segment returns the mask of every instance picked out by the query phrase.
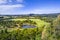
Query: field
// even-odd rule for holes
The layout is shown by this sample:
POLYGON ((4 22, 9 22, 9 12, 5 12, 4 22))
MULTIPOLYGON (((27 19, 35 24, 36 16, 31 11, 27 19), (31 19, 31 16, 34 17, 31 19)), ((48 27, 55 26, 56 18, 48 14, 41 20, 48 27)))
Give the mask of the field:
MULTIPOLYGON (((41 30, 45 29, 42 27, 46 26, 50 26, 50 23, 45 22, 39 19, 29 19, 30 20, 31 20, 37 23, 36 27, 40 28, 40 30, 41 30)), ((12 28, 8 28, 8 32, 9 30, 10 32, 14 30, 20 29, 21 30, 25 29, 23 27, 23 29, 16 27, 12 28)), ((23 21, 28 19, 26 19, 11 19, 9 20, 16 21, 23 21)), ((27 28, 30 29, 35 29, 33 28, 27 28)))
MULTIPOLYGON (((50 23, 45 22, 39 19, 29 19, 30 20, 31 20, 37 23, 37 27, 41 27, 45 25, 49 25, 50 23)), ((10 20, 17 21, 23 21, 28 19, 26 19, 12 19, 10 20)))
MULTIPOLYGON (((6 36, 2 36, 1 39, 2 40, 3 39, 4 40, 4 39, 8 40, 10 37, 10 40, 44 40, 42 39, 46 40, 50 39, 49 40, 53 39, 52 40, 54 39, 55 40, 54 35, 55 37, 54 33, 55 31, 54 27, 52 28, 51 29, 51 25, 50 21, 48 20, 45 21, 41 19, 33 18, 34 19, 30 18, 13 18, 11 19, 6 20, 8 19, 4 19, 4 20, 0 22, 0 26, 3 27, 3 30, 0 30, 0 34, 1 32, 0 37, 1 35, 5 35, 6 36), (24 25, 22 24, 32 25, 37 27, 31 28, 21 28, 24 27, 20 25, 24 25), (51 34, 52 32, 53 30, 53 34, 51 34), (45 22, 48 21, 49 21, 49 22, 45 22), (35 23, 36 23, 36 24, 35 25, 35 23), (47 37, 48 37, 48 38, 47 39, 47 37)), ((31 27, 31 26, 30 25, 30 27, 31 27)))

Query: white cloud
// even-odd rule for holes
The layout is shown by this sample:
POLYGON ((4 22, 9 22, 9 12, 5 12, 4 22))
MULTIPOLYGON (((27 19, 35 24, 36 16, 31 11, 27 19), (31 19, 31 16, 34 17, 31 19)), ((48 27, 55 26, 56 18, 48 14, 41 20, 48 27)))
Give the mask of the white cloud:
POLYGON ((42 14, 54 13, 60 13, 60 10, 59 12, 60 9, 32 9, 34 10, 27 11, 24 13, 32 13, 37 14, 41 14, 44 13, 42 14))
POLYGON ((0 4, 6 3, 7 0, 0 0, 0 4))
MULTIPOLYGON (((7 1, 7 0, 0 0, 0 4, 7 3, 7 1)), ((16 2, 18 2, 22 3, 24 0, 16 0, 16 2)), ((12 0, 8 0, 10 2, 14 1, 12 0)))
MULTIPOLYGON (((13 11, 16 10, 18 7, 19 9, 24 7, 24 5, 22 4, 16 4, 12 5, 14 4, 10 5, 8 4, 4 5, 5 3, 13 2, 11 1, 13 0, 9 0, 9 2, 6 0, 0 0, 0 14, 4 14, 8 13, 6 14, 12 13, 17 11, 13 11), (11 11, 12 11, 12 12, 11 13, 11 11), (2 5, 2 4, 3 4, 3 5, 2 5)), ((22 0, 18 1, 23 3, 23 1, 22 0)), ((15 0, 17 1, 19 0, 15 0)))
POLYGON ((14 5, 0 5, 0 8, 8 8, 19 7, 25 7, 21 4, 16 4, 14 5))
POLYGON ((15 5, 1 5, 0 7, 0 11, 4 11, 9 10, 16 8, 21 8, 25 6, 21 4, 17 4, 15 5))
POLYGON ((17 0, 17 2, 21 2, 21 3, 25 0, 17 0))

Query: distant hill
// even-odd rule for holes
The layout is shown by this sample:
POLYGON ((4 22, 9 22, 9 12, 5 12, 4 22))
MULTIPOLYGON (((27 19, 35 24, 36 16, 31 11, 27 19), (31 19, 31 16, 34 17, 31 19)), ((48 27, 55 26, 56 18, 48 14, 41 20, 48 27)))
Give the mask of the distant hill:
POLYGON ((49 16, 54 17, 55 17, 59 15, 60 15, 60 13, 55 13, 43 14, 37 14, 31 13, 33 14, 27 14, 21 15, 23 14, 19 15, 0 15, 1 16, 38 16, 47 17, 51 17, 49 16))
POLYGON ((54 17, 58 17, 56 16, 60 15, 60 13, 52 13, 50 14, 29 14, 29 16, 41 16, 48 17, 46 16, 51 17, 49 16, 54 17))

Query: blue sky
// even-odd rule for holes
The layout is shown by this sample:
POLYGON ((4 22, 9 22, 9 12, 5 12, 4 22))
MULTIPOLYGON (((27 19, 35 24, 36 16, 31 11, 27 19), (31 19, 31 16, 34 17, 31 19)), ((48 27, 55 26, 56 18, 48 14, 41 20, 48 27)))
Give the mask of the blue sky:
POLYGON ((4 15, 8 14, 10 15, 14 15, 17 14, 15 15, 22 14, 28 14, 32 13, 37 14, 42 14, 55 13, 60 13, 60 0, 0 0, 0 14, 4 14, 4 15))

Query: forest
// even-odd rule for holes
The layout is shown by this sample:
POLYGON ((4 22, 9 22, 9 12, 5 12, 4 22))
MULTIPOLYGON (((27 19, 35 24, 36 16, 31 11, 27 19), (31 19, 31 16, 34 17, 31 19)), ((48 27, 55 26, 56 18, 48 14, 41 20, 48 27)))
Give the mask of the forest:
POLYGON ((12 15, 8 16, 10 15, 0 16, 0 40, 60 40, 60 15, 49 15, 51 14, 47 15, 37 15, 32 14, 28 15, 16 15, 18 16, 14 15, 12 15))

